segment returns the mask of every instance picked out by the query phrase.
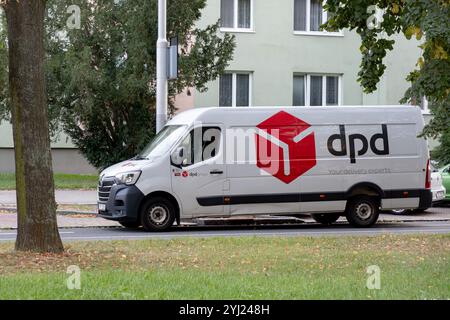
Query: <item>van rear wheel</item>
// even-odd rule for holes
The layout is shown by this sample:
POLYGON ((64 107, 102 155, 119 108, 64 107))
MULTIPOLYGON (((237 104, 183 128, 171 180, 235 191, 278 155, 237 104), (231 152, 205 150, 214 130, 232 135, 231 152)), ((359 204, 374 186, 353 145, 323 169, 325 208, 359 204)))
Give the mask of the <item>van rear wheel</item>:
POLYGON ((175 208, 171 202, 163 197, 155 197, 147 200, 143 205, 141 211, 141 221, 143 228, 147 231, 164 231, 170 228, 174 223, 176 214, 175 208))
POLYGON ((346 217, 348 221, 352 226, 359 227, 369 227, 376 223, 378 219, 379 213, 379 203, 377 199, 373 197, 364 196, 360 196, 349 200, 349 202, 346 211, 346 217))
POLYGON ((331 213, 326 213, 324 214, 312 214, 312 218, 317 222, 326 225, 330 225, 337 221, 339 219, 340 215, 341 214, 331 213))

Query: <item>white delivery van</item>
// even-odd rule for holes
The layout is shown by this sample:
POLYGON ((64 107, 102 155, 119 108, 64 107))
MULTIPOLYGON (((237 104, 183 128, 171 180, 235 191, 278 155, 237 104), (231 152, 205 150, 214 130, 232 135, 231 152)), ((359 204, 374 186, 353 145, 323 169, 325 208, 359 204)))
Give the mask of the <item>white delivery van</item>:
POLYGON ((431 206, 429 155, 426 139, 418 137, 425 125, 419 108, 410 106, 350 106, 346 107, 306 107, 198 108, 176 115, 138 156, 108 168, 101 173, 98 190, 98 208, 100 217, 118 221, 127 228, 141 226, 150 231, 165 230, 181 220, 202 217, 230 217, 238 215, 293 215, 308 212, 319 223, 331 224, 343 215, 355 227, 369 227, 377 221, 379 210, 400 209, 425 209, 431 206))

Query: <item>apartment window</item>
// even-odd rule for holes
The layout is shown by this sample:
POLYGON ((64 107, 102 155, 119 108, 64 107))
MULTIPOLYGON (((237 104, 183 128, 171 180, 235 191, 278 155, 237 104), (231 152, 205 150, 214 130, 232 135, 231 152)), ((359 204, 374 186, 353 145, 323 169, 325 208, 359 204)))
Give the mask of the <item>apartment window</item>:
POLYGON ((300 75, 302 76, 294 76, 293 89, 293 106, 305 106, 306 92, 306 80, 304 75, 300 75))
POLYGON ((335 105, 339 105, 339 77, 337 76, 326 76, 326 105, 332 106, 335 105))
POLYGON ((323 104, 323 77, 321 76, 310 76, 309 80, 310 86, 310 97, 309 102, 310 100, 310 106, 322 106, 323 104))
POLYGON ((252 12, 253 0, 221 0, 221 29, 235 29, 250 30, 252 27, 252 12))
POLYGON ((310 33, 314 34, 337 35, 341 35, 341 32, 328 32, 320 30, 320 26, 326 22, 327 20, 328 13, 323 10, 323 0, 294 0, 294 31, 297 33, 310 33))
POLYGON ((247 106, 251 105, 251 73, 227 73, 220 76, 219 85, 219 105, 222 107, 247 106))
POLYGON ((294 75, 293 80, 293 106, 336 106, 341 104, 341 92, 340 94, 341 86, 341 76, 337 75, 327 75, 305 74, 300 74, 298 75, 294 75))

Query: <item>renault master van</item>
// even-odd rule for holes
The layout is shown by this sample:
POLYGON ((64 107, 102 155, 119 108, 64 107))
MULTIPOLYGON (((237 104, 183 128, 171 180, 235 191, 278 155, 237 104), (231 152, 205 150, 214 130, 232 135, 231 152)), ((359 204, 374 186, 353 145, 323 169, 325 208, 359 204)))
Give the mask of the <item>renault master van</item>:
POLYGON ((142 226, 147 231, 160 231, 168 229, 176 222, 202 217, 231 217, 241 215, 275 215, 294 216, 300 213, 307 213, 320 223, 331 224, 344 215, 350 224, 356 227, 370 227, 377 221, 380 210, 401 209, 427 209, 431 204, 429 155, 426 139, 418 137, 425 124, 419 108, 410 106, 343 106, 337 107, 305 107, 199 108, 184 112, 174 117, 138 156, 110 167, 101 173, 98 189, 98 216, 120 222, 123 226, 132 228, 142 226))

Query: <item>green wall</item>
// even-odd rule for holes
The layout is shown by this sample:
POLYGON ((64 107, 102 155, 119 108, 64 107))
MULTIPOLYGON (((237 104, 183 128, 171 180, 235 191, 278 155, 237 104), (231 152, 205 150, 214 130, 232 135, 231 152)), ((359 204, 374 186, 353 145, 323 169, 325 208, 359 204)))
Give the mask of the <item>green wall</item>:
MULTIPOLYGON (((398 104, 408 85, 405 78, 414 67, 420 54, 419 43, 413 40, 409 41, 402 36, 396 36, 397 43, 394 51, 387 56, 386 61, 388 69, 376 93, 369 95, 363 93, 356 79, 361 59, 360 50, 360 38, 356 33, 344 30, 340 36, 296 35, 293 30, 293 0, 253 0, 253 32, 249 33, 234 32, 236 39, 236 48, 233 61, 228 68, 229 71, 253 71, 252 96, 252 105, 256 106, 267 105, 292 105, 293 73, 325 73, 342 74, 342 104, 348 105, 393 104, 398 104)), ((218 105, 218 80, 209 84, 209 90, 205 93, 195 92, 195 107, 202 107, 218 105)), ((214 23, 220 18, 220 0, 210 0, 198 24, 199 28, 214 23)))

